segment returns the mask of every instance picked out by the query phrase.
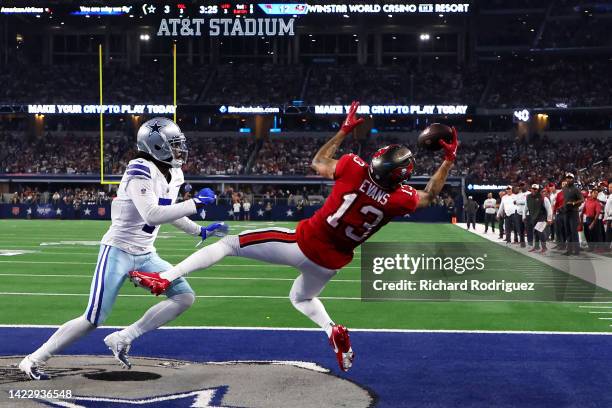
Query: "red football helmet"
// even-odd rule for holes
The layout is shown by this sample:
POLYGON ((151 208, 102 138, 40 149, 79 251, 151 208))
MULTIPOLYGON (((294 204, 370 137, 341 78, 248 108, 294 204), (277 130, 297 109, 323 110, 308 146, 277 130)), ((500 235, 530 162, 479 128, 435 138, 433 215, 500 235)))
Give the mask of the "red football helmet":
POLYGON ((415 166, 414 156, 408 147, 397 144, 393 144, 384 147, 376 151, 373 156, 369 168, 370 176, 376 183, 385 188, 390 189, 395 188, 404 182, 410 179, 415 166))

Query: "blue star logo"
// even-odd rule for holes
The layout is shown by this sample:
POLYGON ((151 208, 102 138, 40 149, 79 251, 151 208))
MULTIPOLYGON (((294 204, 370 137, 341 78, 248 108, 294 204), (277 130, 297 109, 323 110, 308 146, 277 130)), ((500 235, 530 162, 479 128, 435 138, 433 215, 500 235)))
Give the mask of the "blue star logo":
POLYGON ((150 129, 150 133, 160 133, 162 126, 158 124, 157 120, 153 125, 148 125, 146 126, 150 129))
POLYGON ((136 406, 159 407, 170 407, 227 408, 227 406, 221 405, 223 398, 227 392, 229 386, 221 386, 212 388, 160 396, 155 396, 133 399, 86 396, 73 396, 69 401, 53 400, 38 400, 52 407, 67 407, 66 402, 70 402, 70 407, 88 408, 101 407, 132 407, 136 406))

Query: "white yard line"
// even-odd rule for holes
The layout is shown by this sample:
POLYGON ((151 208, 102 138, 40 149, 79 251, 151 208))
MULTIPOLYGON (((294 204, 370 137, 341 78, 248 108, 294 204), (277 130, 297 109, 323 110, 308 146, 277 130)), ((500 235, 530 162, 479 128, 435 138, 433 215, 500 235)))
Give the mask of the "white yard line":
MULTIPOLYGON (((82 262, 60 261, 30 261, 8 260, 1 260, 0 263, 27 264, 63 264, 86 265, 96 265, 96 262, 82 262)), ((274 268, 278 267, 289 268, 295 268, 287 265, 257 264, 215 264, 208 268, 209 269, 215 267, 259 267, 274 268)), ((356 266, 346 266, 341 269, 360 269, 360 267, 356 266)))
MULTIPOLYGON (((188 276, 189 280, 195 279, 210 280, 252 280, 275 281, 289 281, 293 282, 296 278, 283 278, 261 277, 227 277, 205 276, 188 276)), ((11 277, 41 277, 64 278, 84 278, 91 279, 93 275, 59 274, 42 274, 8 273, 0 273, 0 277, 4 276, 11 277)), ((329 282, 340 282, 359 283, 362 281, 355 279, 333 279, 329 282)))
MULTIPOLYGON (((516 334, 523 335, 577 335, 600 336, 611 336, 612 332, 587 332, 553 331, 497 330, 448 330, 442 329, 438 330, 416 329, 391 329, 369 328, 350 328, 351 332, 397 333, 432 334, 508 334, 512 335, 516 334)), ((291 331, 320 332, 321 328, 283 327, 258 327, 246 326, 242 327, 228 326, 163 326, 158 329, 165 330, 208 330, 212 331, 219 330, 268 331, 291 331)), ((28 329, 33 328, 56 329, 60 325, 36 325, 20 324, 14 325, 4 324, 0 324, 0 328, 19 329, 23 328, 28 329)), ((107 329, 122 329, 126 326, 100 326, 100 328, 107 329)))
MULTIPOLYGON (((321 296, 320 299, 325 300, 340 300, 363 301, 386 301, 409 302, 419 301, 432 302, 441 302, 440 298, 427 298, 423 299, 415 298, 406 299, 400 298, 372 298, 350 297, 321 296)), ((510 300, 488 299, 452 299, 451 302, 500 302, 523 303, 564 303, 568 304, 575 303, 584 303, 590 299, 583 299, 572 301, 565 301, 561 302, 537 300, 510 300)), ((0 292, 0 296, 56 296, 79 297, 88 297, 89 293, 58 293, 36 292, 0 292)), ((245 295, 196 295, 196 298, 217 298, 240 299, 288 299, 288 296, 245 295)), ((119 294, 118 297, 153 297, 149 294, 119 294)), ((612 301, 595 301, 591 303, 612 303, 612 301)))
MULTIPOLYGON (((611 259, 594 254, 586 254, 578 258, 570 256, 566 257, 562 255, 558 255, 551 251, 546 255, 542 255, 538 253, 530 253, 518 246, 512 245, 507 246, 497 240, 497 235, 493 236, 472 230, 467 231, 512 250, 525 256, 532 258, 558 270, 605 289, 612 291, 612 275, 610 272, 611 259)), ((455 224, 460 228, 466 230, 465 224, 455 224)))

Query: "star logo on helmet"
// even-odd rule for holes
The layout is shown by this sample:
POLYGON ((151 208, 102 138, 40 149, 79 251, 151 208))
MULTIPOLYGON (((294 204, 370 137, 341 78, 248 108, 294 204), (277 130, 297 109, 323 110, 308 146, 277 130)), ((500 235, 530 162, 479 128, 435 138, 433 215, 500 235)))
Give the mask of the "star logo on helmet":
POLYGON ((157 120, 153 125, 148 125, 146 126, 150 129, 150 133, 160 133, 160 128, 161 130, 162 126, 158 124, 157 120))

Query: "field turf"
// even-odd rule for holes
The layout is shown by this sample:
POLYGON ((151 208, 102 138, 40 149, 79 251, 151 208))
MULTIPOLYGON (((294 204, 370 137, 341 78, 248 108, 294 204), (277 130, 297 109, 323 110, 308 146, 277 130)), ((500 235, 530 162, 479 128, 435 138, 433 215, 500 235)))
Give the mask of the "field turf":
MULTIPOLYGON (((0 220, 0 325, 26 324, 57 325, 82 314, 87 304, 90 283, 98 251, 98 242, 108 226, 108 221, 70 221, 0 220), (7 251, 33 251, 10 256, 7 251)), ((610 330, 609 309, 605 304, 572 302, 494 301, 458 301, 448 302, 414 301, 365 302, 360 300, 360 253, 356 252, 355 260, 331 281, 321 296, 332 318, 352 328, 448 330, 481 330, 605 332, 610 330)), ((314 327, 312 323, 293 308, 287 297, 296 271, 289 267, 270 265, 246 259, 228 257, 219 264, 205 271, 195 272, 187 278, 198 296, 195 305, 172 324, 178 326, 314 327)), ((482 238, 449 224, 391 223, 369 241, 385 242, 483 242, 482 238)), ((117 326, 130 324, 158 299, 126 282, 111 315, 104 325, 117 326)), ((176 264, 194 251, 195 239, 169 226, 163 226, 157 243, 158 253, 169 262, 176 264)), ((500 246, 500 251, 508 251, 508 274, 519 265, 527 265, 533 270, 549 268, 536 261, 500 246)), ((293 227, 293 223, 231 222, 233 232, 269 226, 293 227)))

